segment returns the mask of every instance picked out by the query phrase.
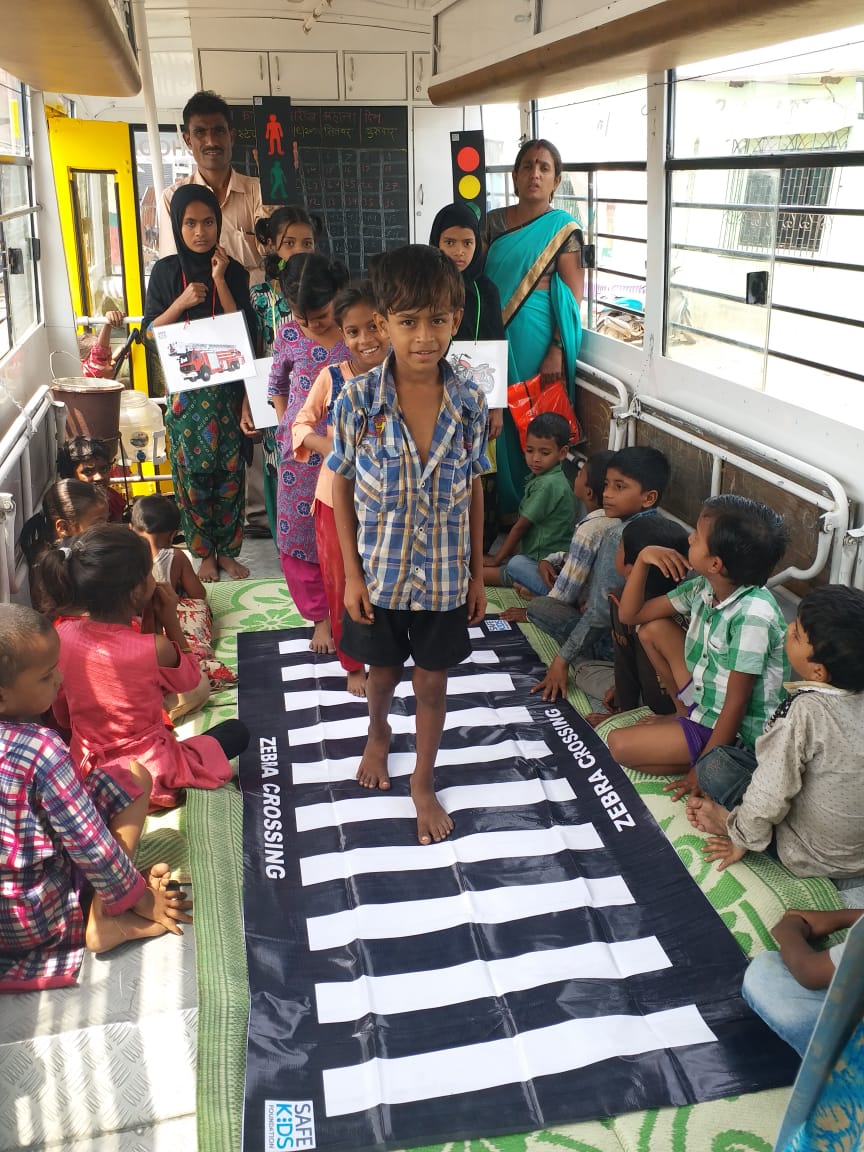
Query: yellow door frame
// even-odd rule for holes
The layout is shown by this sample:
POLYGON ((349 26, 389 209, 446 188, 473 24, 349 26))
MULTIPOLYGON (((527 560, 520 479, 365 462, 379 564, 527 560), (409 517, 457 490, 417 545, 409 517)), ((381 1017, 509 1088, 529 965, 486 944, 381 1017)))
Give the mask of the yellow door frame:
MULTIPOLYGON (((110 173, 116 180, 123 275, 127 314, 137 316, 143 313, 143 304, 140 226, 136 196, 130 127, 125 123, 87 121, 51 116, 48 120, 48 130, 61 229, 72 301, 76 316, 88 315, 89 303, 82 291, 79 261, 84 258, 78 243, 73 195, 74 175, 79 172, 110 173)), ((136 389, 148 395, 146 357, 142 346, 134 344, 131 351, 132 379, 136 389)))

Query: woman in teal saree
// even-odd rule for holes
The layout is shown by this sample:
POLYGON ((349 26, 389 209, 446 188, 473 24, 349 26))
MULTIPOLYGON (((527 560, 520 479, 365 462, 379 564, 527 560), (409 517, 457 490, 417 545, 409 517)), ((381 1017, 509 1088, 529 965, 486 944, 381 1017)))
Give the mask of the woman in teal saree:
MULTIPOLYGON (((584 279, 581 257, 582 235, 576 220, 565 211, 550 206, 561 177, 562 166, 559 151, 547 140, 530 140, 519 149, 512 173, 518 203, 488 213, 486 224, 487 254, 485 272, 499 290, 509 349, 508 383, 515 383, 541 374, 545 383, 561 377, 573 402, 575 398, 575 367, 581 339, 580 306, 584 279)), ((496 444, 498 512, 502 517, 515 512, 522 496, 527 471, 515 426, 505 410, 504 429, 496 444)))

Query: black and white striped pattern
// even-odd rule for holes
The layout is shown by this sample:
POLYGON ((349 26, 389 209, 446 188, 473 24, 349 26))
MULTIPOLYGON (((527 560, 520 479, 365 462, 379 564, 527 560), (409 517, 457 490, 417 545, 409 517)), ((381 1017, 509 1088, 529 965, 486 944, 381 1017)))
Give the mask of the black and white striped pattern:
POLYGON ((788 1078, 789 1061, 738 999, 744 959, 604 747, 566 705, 547 706, 529 693, 540 671, 520 634, 474 629, 474 653, 450 677, 447 720, 436 768, 438 795, 456 823, 453 835, 441 844, 419 846, 408 789, 413 760, 414 709, 408 669, 393 703, 392 791, 364 793, 354 781, 367 729, 366 703, 348 695, 336 660, 309 654, 308 631, 241 636, 241 715, 254 734, 240 768, 244 800, 245 913, 251 998, 244 1149, 267 1147, 265 1101, 312 1101, 318 1149, 392 1147, 505 1132, 755 1089, 788 1078), (754 1040, 773 1055, 773 1068, 754 1056, 754 1040))

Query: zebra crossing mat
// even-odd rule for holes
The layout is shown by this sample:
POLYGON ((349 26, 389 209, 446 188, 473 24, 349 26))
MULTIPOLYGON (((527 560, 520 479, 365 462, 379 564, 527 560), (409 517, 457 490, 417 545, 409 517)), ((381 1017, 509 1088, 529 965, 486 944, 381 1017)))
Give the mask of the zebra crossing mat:
POLYGON ((239 713, 253 735, 239 768, 244 801, 244 912, 251 1004, 247 1049, 243 1152, 312 1148, 359 1152, 489 1136, 750 1092, 792 1083, 798 1059, 749 1011, 739 995, 745 960, 728 930, 691 878, 604 744, 566 702, 547 703, 529 693, 543 671, 521 633, 492 619, 472 631, 473 654, 450 674, 446 722, 436 767, 437 793, 456 825, 444 843, 419 846, 408 788, 413 762, 414 703, 409 668, 393 699, 390 793, 363 791, 354 780, 367 729, 366 703, 349 696, 337 660, 309 652, 310 628, 239 635, 239 713))

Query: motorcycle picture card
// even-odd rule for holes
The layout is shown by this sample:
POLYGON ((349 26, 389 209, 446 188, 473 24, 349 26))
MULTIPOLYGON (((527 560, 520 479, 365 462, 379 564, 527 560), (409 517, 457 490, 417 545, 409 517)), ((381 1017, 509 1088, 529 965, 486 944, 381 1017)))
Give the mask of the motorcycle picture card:
POLYGON ((163 370, 168 394, 248 379, 256 375, 256 365, 244 314, 240 311, 160 327, 152 329, 163 370))
POLYGON ((446 357, 456 373, 464 378, 473 378, 485 396, 488 408, 505 408, 507 404, 508 362, 508 341, 461 340, 452 342, 446 357))

